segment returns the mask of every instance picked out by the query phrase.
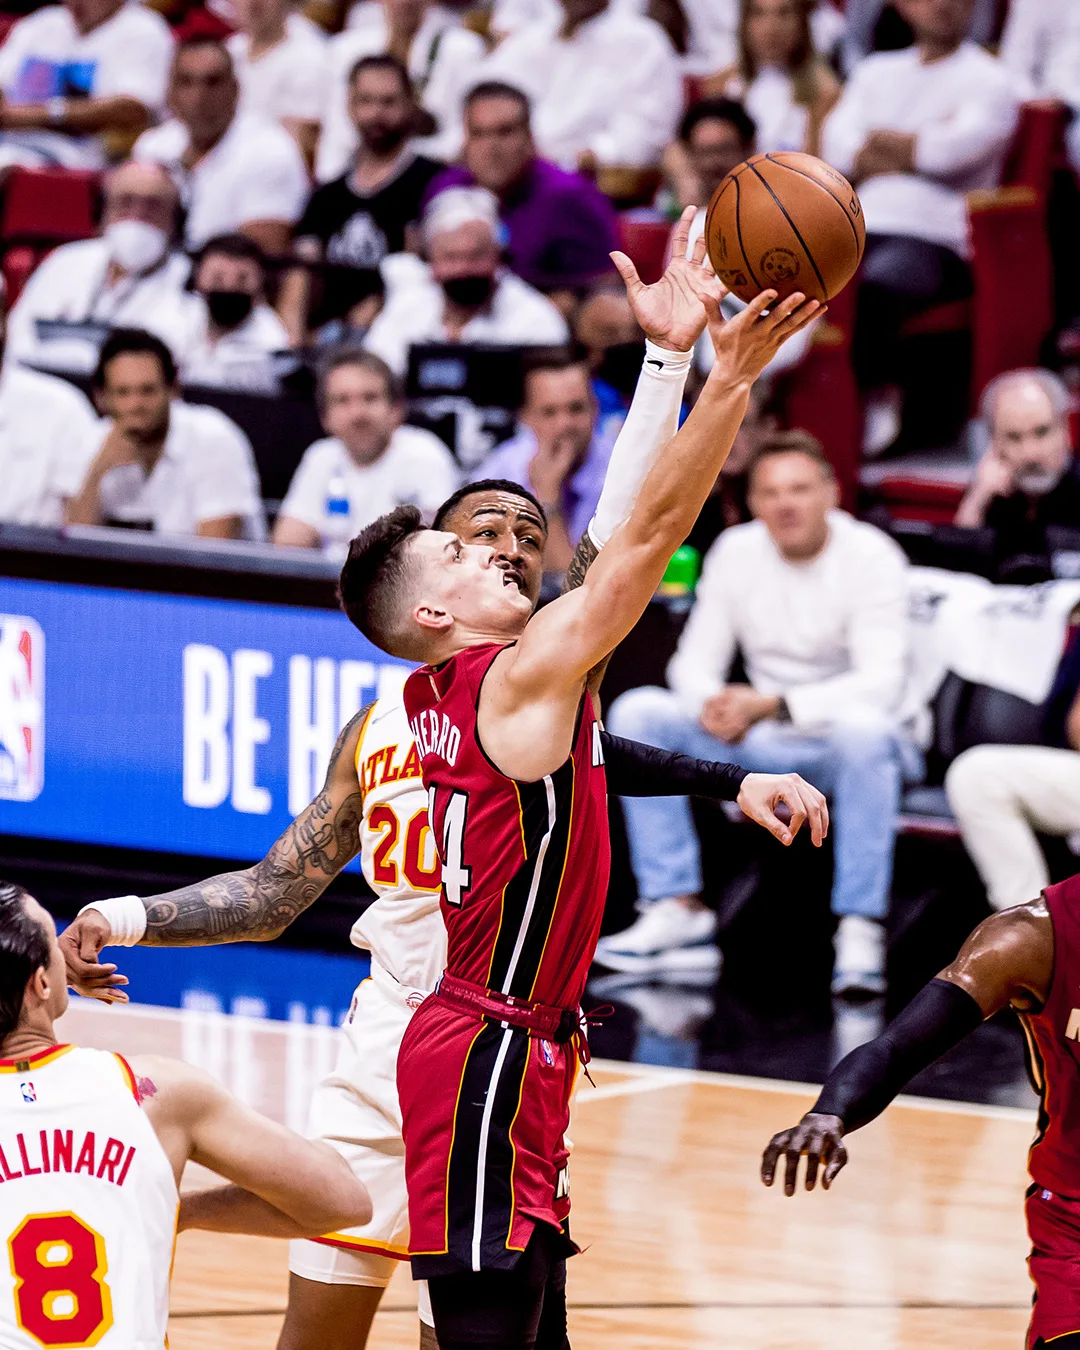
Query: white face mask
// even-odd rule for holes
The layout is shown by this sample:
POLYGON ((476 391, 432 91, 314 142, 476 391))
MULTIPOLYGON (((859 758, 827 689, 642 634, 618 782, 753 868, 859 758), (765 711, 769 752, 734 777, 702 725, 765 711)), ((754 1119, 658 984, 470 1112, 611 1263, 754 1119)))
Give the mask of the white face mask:
POLYGON ((125 219, 108 224, 104 232, 104 238, 113 261, 126 272, 133 273, 146 272, 162 260, 168 247, 169 238, 165 231, 144 221, 125 219))

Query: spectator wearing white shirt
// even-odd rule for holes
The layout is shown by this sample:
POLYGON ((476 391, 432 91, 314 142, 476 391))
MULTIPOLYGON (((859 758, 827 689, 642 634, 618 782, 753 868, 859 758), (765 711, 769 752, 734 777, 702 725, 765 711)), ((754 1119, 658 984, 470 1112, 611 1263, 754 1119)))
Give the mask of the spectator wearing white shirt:
POLYGON ((130 162, 111 171, 105 178, 100 238, 64 244, 46 256, 32 274, 11 311, 5 355, 6 364, 25 363, 85 375, 95 367, 100 346, 110 327, 142 327, 160 337, 176 353, 182 352, 192 324, 195 301, 184 289, 190 270, 189 260, 177 247, 179 197, 170 177, 160 166, 130 162))
POLYGON ((265 394, 278 394, 280 385, 274 355, 286 352, 291 344, 283 324, 265 299, 266 263, 259 247, 244 235, 221 235, 207 242, 195 262, 193 277, 196 300, 196 327, 186 347, 179 371, 184 384, 265 394))
POLYGON ((226 41, 240 87, 240 111, 280 123, 296 140, 308 166, 313 166, 326 95, 328 67, 328 41, 313 24, 301 22, 291 12, 290 0, 234 0, 239 31, 226 41))
POLYGON ((63 4, 47 5, 17 22, 0 49, 0 165, 14 164, 96 168, 125 154, 135 137, 156 119, 162 110, 173 43, 167 22, 151 8, 124 0, 68 0, 63 4))
POLYGON ((757 125, 757 148, 764 152, 786 150, 819 154, 821 132, 826 118, 840 97, 840 85, 824 61, 815 51, 807 0, 743 0, 739 28, 738 60, 705 82, 705 92, 740 100, 757 125))
POLYGON ((428 206, 422 222, 422 237, 428 264, 418 277, 390 287, 386 303, 365 338, 364 347, 380 355, 399 376, 406 371, 410 346, 423 343, 450 342, 530 347, 563 346, 570 332, 556 305, 503 267, 498 239, 500 231, 497 199, 483 188, 453 187, 437 195, 428 206))
MULTIPOLYGON (((916 767, 918 755, 898 725, 908 650, 906 562, 899 547, 878 530, 836 510, 837 489, 832 470, 814 439, 804 434, 803 446, 761 452, 749 471, 749 504, 756 520, 724 531, 706 558, 693 611, 668 669, 670 689, 642 688, 626 692, 609 709, 612 733, 758 772, 796 771, 829 795, 836 856, 831 908, 839 917, 833 991, 883 992, 884 933, 902 776, 916 767), (726 682, 737 647, 745 662, 748 684, 726 682)), ((644 907, 641 919, 625 933, 602 939, 596 958, 617 970, 659 969, 672 949, 710 946, 716 918, 702 906, 699 846, 685 798, 624 799, 632 861, 644 907)))
POLYGON ((969 250, 965 192, 999 185, 1006 152, 1017 123, 1021 95, 1016 78, 1001 62, 965 39, 973 0, 906 0, 904 14, 916 32, 915 47, 872 55, 857 66, 823 132, 823 155, 857 185, 865 217, 867 242, 860 282, 854 360, 860 384, 870 395, 863 445, 868 453, 878 453, 894 441, 900 430, 901 393, 895 383, 898 337, 904 322, 934 304, 963 297, 970 292, 969 250))
POLYGON ((642 169, 660 164, 664 149, 673 138, 684 100, 677 56, 665 32, 651 19, 609 8, 608 0, 561 0, 561 13, 529 24, 505 40, 484 63, 482 79, 500 80, 522 90, 531 99, 533 134, 540 154, 569 169, 625 168, 642 169))
POLYGON ((135 330, 116 330, 104 344, 93 380, 94 395, 104 416, 93 436, 89 467, 79 491, 66 506, 67 523, 85 525, 120 524, 164 533, 214 538, 264 538, 265 521, 252 449, 243 433, 217 409, 183 404, 177 398, 176 367, 169 349, 153 335, 135 330))
POLYGON ((1066 132, 1071 162, 1080 173, 1080 6, 1055 0, 1011 0, 999 52, 1001 60, 1030 86, 1036 97, 1059 99, 1071 106, 1073 117, 1066 132))
POLYGON ((281 126, 252 114, 238 112, 239 88, 228 51, 219 39, 199 37, 183 41, 177 47, 169 82, 169 105, 173 118, 141 136, 133 149, 134 158, 163 164, 174 177, 187 212, 186 245, 196 250, 214 235, 239 231, 254 239, 269 257, 285 253, 291 228, 302 212, 308 190, 308 177, 298 145, 281 126))
POLYGON ((274 528, 273 543, 296 547, 339 548, 381 515, 402 504, 414 504, 430 517, 458 485, 458 471, 446 447, 430 432, 400 424, 404 410, 399 383, 383 361, 367 352, 342 348, 328 358, 321 371, 318 392, 320 411, 327 437, 309 446, 295 473, 274 528))
MULTIPOLYGON (((67 381, 23 369, 13 362, 0 370, 0 521, 27 526, 54 527, 63 524, 65 503, 79 491, 88 463, 88 445, 97 419, 87 399, 67 381)), ((4 285, 0 278, 0 342, 2 346, 4 285)))
POLYGON ((365 6, 359 26, 348 28, 330 41, 330 72, 327 102, 316 163, 316 176, 321 183, 338 178, 349 170, 359 137, 348 110, 349 75, 362 57, 387 53, 397 57, 407 68, 420 103, 434 124, 413 142, 418 154, 445 161, 456 159, 463 141, 462 110, 465 93, 479 78, 478 67, 487 50, 479 36, 463 27, 457 15, 426 0, 382 0, 379 5, 365 6))

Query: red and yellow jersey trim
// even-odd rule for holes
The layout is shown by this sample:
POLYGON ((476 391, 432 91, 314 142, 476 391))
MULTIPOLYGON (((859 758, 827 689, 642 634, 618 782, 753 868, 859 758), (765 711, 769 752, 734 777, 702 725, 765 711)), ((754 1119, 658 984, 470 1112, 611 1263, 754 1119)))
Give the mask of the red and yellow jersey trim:
POLYGON ((354 757, 354 766, 362 798, 363 790, 363 776, 361 770, 365 733, 378 700, 376 699, 369 706, 361 723, 357 739, 354 757))
POLYGON ((55 1061, 75 1048, 70 1043, 53 1046, 29 1056, 9 1059, 0 1059, 0 1073, 22 1073, 31 1068, 38 1069, 55 1061))
POLYGON ((404 1261, 409 1259, 409 1248, 370 1238, 355 1237, 345 1233, 329 1233, 313 1239, 314 1242, 346 1250, 383 1255, 390 1258, 404 1261))
POLYGON ((138 1088, 136 1078, 128 1062, 122 1055, 114 1052, 114 1057, 118 1062, 127 1087, 132 1094, 137 1104, 141 1106, 141 1094, 138 1088))

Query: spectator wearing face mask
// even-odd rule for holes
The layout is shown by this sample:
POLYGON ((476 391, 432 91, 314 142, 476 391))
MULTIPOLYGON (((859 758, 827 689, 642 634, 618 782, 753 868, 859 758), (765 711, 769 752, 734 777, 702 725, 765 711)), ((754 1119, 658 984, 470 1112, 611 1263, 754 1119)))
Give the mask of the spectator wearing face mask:
POLYGON ((481 188, 452 188, 435 198, 425 213, 422 225, 422 240, 428 263, 422 274, 390 290, 386 304, 365 338, 365 347, 381 356, 398 375, 406 371, 410 346, 423 343, 470 343, 528 347, 564 346, 569 336, 568 326, 553 303, 502 266, 497 200, 481 188))
POLYGON ((66 244, 51 252, 34 271, 10 313, 5 360, 84 374, 94 369, 102 340, 111 326, 137 326, 157 335, 174 351, 183 351, 192 322, 192 297, 183 291, 191 267, 177 242, 178 196, 169 175, 158 165, 130 162, 111 171, 105 178, 100 237, 66 244))
POLYGON ((423 196, 443 165, 416 152, 411 143, 417 109, 408 71, 394 55, 382 54, 360 58, 349 77, 349 115, 360 139, 355 159, 347 173, 315 189, 295 230, 293 256, 312 268, 296 268, 285 277, 280 309, 296 345, 303 343, 310 320, 312 328, 345 318, 353 327, 371 320, 363 306, 381 290, 379 267, 385 257, 405 250, 410 227, 419 221, 423 196))
POLYGON ((990 433, 990 442, 957 513, 954 524, 966 527, 987 527, 995 530, 994 551, 998 581, 1022 583, 1046 580, 1052 576, 1046 528, 1055 525, 1080 530, 1080 469, 1074 456, 1069 423, 1070 396, 1061 378, 1044 369, 1010 371, 989 382, 982 396, 980 414, 990 433))
POLYGON ((186 347, 180 375, 184 384, 270 394, 278 392, 279 385, 273 355, 289 348, 289 337, 282 323, 265 299, 266 261, 258 246, 241 234, 223 235, 209 241, 200 252, 194 267, 194 290, 203 302, 197 313, 196 330, 186 347))
POLYGON ((575 293, 614 271, 609 254, 619 247, 617 223, 611 204, 591 181, 539 157, 532 134, 529 98, 510 85, 485 81, 470 92, 465 103, 465 140, 461 164, 446 169, 431 186, 431 196, 452 186, 481 186, 498 197, 501 220, 507 231, 507 261, 511 269, 531 285, 558 299, 565 312, 575 293))
POLYGON ((613 441, 628 411, 645 353, 644 336, 634 316, 621 283, 599 286, 580 306, 574 319, 574 336, 585 352, 598 412, 598 425, 602 436, 613 441))

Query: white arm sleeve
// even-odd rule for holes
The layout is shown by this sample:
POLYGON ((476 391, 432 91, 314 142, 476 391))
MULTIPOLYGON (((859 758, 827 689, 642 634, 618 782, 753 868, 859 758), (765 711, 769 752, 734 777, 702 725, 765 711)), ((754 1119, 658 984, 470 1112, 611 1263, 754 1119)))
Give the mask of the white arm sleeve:
POLYGON ((600 549, 607 543, 617 526, 628 517, 642 485, 660 450, 676 433, 684 388, 692 361, 692 353, 673 352, 646 340, 646 354, 630 408, 614 445, 596 511, 587 530, 594 544, 600 549))

